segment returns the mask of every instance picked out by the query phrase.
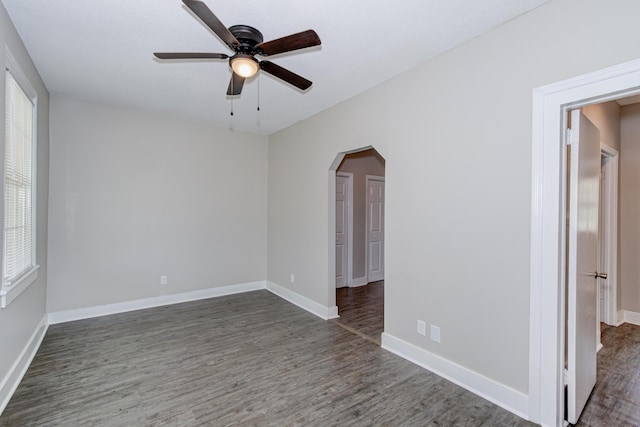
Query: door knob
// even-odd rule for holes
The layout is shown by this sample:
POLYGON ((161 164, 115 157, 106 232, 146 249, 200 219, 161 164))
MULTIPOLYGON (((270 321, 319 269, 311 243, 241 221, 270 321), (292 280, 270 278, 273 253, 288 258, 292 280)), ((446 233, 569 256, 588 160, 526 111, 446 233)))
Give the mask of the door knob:
POLYGON ((588 273, 588 275, 596 278, 597 279, 599 278, 604 279, 606 280, 608 275, 606 274, 608 273, 600 272, 597 272, 593 273, 588 273))

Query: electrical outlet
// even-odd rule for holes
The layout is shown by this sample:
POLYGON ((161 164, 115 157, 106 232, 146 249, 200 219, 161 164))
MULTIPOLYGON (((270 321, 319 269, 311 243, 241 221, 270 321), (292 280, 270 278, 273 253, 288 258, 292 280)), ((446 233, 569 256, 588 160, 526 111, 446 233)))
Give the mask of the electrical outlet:
POLYGON ((437 343, 440 343, 441 334, 440 327, 434 325, 430 325, 430 334, 431 340, 437 343))
POLYGON ((417 333, 423 336, 426 336, 426 325, 425 321, 421 320, 418 320, 417 323, 417 333))
POLYGON ((290 276, 290 282, 293 284, 295 281, 295 277, 293 273, 291 273, 290 276))
POLYGON ((167 285, 168 283, 168 279, 166 275, 162 275, 161 277, 160 275, 160 285, 167 285))

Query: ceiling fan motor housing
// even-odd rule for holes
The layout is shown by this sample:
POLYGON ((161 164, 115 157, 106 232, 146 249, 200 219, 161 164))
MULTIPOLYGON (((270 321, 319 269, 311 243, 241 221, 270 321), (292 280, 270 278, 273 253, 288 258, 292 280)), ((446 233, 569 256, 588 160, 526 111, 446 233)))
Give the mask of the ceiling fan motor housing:
POLYGON ((261 53, 255 49, 255 46, 263 42, 263 36, 261 32, 255 28, 247 25, 235 25, 230 27, 229 26, 229 31, 233 34, 240 43, 240 46, 232 46, 230 47, 238 53, 245 53, 251 55, 261 53))

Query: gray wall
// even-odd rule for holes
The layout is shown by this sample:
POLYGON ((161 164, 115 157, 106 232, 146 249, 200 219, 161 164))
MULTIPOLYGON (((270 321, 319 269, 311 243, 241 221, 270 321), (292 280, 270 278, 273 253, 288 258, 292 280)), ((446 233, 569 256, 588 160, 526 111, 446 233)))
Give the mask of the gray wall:
POLYGON ((640 265, 638 261, 640 257, 640 124, 640 104, 630 105, 621 108, 621 149, 620 174, 620 239, 621 251, 620 255, 621 267, 621 305, 619 309, 640 313, 640 265))
MULTIPOLYGON (((45 314, 47 263, 47 224, 49 165, 49 94, 31 60, 4 8, 0 2, 0 119, 0 165, 4 165, 4 137, 5 131, 4 108, 5 90, 5 72, 6 60, 4 46, 9 49, 37 93, 38 102, 37 117, 37 225, 37 249, 36 260, 40 267, 37 280, 5 309, 0 309, 0 385, 7 376, 11 368, 35 331, 38 324, 43 318, 45 314)), ((8 390, 0 389, 0 404, 4 399, 8 390)), ((5 197, 0 197, 1 204, 5 197)))
POLYGON ((51 202, 49 212, 49 296, 47 306, 49 312, 107 304, 195 290, 265 280, 266 272, 266 207, 267 137, 216 129, 206 124, 186 121, 124 108, 116 108, 53 96, 51 106, 51 202), (160 275, 168 275, 168 286, 160 286, 160 275))
POLYGON ((366 176, 371 175, 384 176, 384 160, 375 150, 371 149, 360 152, 351 154, 347 154, 337 170, 339 172, 346 172, 353 173, 353 265, 352 278, 357 279, 364 278, 365 274, 366 240, 366 176))
POLYGON ((385 332, 523 393, 528 393, 529 347, 532 89, 640 57, 637 27, 640 3, 634 0, 554 0, 365 93, 269 137, 269 194, 268 279, 323 304, 329 304, 328 253, 328 170, 337 154, 367 145, 373 145, 386 160, 386 225, 385 332), (441 327, 442 343, 435 343, 415 333, 417 318, 441 327), (289 284, 289 273, 296 273, 296 284, 289 284))

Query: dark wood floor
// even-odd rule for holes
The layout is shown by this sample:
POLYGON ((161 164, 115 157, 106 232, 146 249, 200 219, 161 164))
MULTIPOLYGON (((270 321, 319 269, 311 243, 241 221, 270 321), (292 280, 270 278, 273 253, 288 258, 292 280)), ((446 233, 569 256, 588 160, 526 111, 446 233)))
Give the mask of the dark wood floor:
POLYGON ((338 307, 339 318, 334 320, 338 324, 350 330, 366 339, 370 339, 378 345, 380 345, 381 335, 384 331, 384 281, 368 283, 367 285, 353 288, 345 287, 336 290, 336 304, 338 307))
POLYGON ((249 293, 102 317, 51 326, 29 370, 0 419, 2 426, 287 426, 527 426, 526 421, 330 322, 324 321, 264 290, 249 293))
MULTIPOLYGON (((640 326, 624 324, 617 328, 602 324, 602 342, 604 347, 598 354, 597 384, 576 427, 631 426, 640 427, 640 326)), ((384 280, 360 287, 337 289, 336 298, 340 318, 333 320, 339 325, 379 345, 381 334, 384 330, 384 280)))
POLYGON ((576 426, 585 427, 617 426, 640 426, 640 326, 625 324, 618 327, 602 325, 602 338, 603 347, 599 352, 597 358, 598 368, 596 386, 576 426))

